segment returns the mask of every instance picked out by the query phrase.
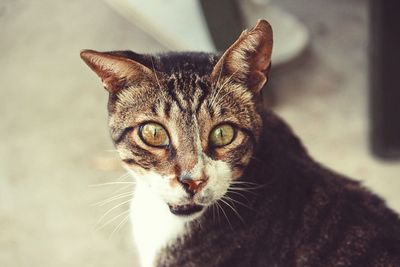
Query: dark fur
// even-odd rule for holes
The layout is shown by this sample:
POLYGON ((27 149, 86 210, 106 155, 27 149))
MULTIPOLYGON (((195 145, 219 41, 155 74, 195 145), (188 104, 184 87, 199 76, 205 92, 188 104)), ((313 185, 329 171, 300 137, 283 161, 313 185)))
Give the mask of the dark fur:
MULTIPOLYGON (((236 204, 239 213, 244 219, 243 223, 229 208, 225 208, 230 224, 221 214, 219 219, 214 219, 211 209, 197 222, 191 222, 189 234, 167 249, 160 256, 158 266, 212 267, 233 266, 327 266, 400 266, 400 221, 398 216, 384 205, 381 199, 362 188, 358 183, 324 168, 310 158, 298 139, 282 121, 270 112, 263 114, 264 120, 264 130, 255 157, 243 176, 243 180, 265 185, 252 193, 243 193, 249 200, 251 209, 236 204)), ((241 197, 232 194, 231 197, 245 203, 241 197)))

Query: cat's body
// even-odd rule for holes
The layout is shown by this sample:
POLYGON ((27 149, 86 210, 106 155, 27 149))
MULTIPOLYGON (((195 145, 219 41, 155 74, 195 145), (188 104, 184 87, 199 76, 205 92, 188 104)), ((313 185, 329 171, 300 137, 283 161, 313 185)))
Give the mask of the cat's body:
POLYGON ((130 52, 107 52, 83 51, 81 57, 101 77, 106 88, 110 92, 109 107, 111 135, 126 168, 133 174, 137 183, 131 207, 133 231, 143 267, 161 266, 166 267, 269 266, 400 266, 400 221, 398 216, 386 207, 382 201, 355 182, 322 167, 310 157, 290 128, 271 111, 264 111, 260 92, 268 77, 272 47, 272 30, 266 21, 260 21, 252 30, 243 33, 235 43, 222 55, 198 53, 176 53, 161 55, 140 55, 130 52))
POLYGON ((221 267, 238 266, 242 267, 265 266, 285 267, 290 266, 358 266, 362 267, 373 266, 400 266, 400 222, 398 216, 386 207, 382 200, 361 187, 358 183, 324 168, 310 158, 290 129, 278 118, 270 113, 265 113, 264 133, 254 159, 244 175, 246 180, 264 186, 244 194, 249 201, 245 201, 239 196, 232 193, 231 197, 246 204, 246 207, 233 202, 243 221, 230 209, 225 207, 230 224, 222 213, 217 220, 211 209, 197 221, 188 224, 190 230, 161 251, 157 261, 157 266, 179 266, 192 267, 196 266, 221 267))

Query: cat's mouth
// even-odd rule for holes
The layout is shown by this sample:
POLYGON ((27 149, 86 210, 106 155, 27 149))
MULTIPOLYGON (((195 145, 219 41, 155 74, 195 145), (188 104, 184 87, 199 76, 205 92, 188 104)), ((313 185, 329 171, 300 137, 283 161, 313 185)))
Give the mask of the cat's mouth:
POLYGON ((203 210, 204 206, 194 204, 176 205, 168 204, 169 208, 171 212, 172 213, 179 216, 189 216, 199 212, 203 210))

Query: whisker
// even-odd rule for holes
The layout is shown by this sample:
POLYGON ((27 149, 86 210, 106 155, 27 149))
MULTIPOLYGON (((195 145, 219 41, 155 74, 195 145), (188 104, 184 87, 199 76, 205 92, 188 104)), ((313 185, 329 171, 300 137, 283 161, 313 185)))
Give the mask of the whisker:
POLYGON ((249 204, 250 204, 250 201, 243 193, 232 190, 230 190, 229 187, 227 191, 229 194, 233 194, 236 195, 240 197, 244 200, 249 204))
POLYGON ((220 79, 222 75, 223 69, 223 63, 225 62, 222 62, 222 63, 219 75, 217 80, 215 84, 216 89, 217 87, 218 89, 216 93, 209 103, 208 107, 210 107, 208 108, 212 107, 214 100, 218 94, 221 88, 218 88, 220 85, 220 79))
POLYGON ((245 207, 249 209, 254 211, 254 208, 246 204, 239 201, 228 196, 224 196, 226 199, 232 202, 236 203, 245 207))
POLYGON ((129 191, 129 192, 122 193, 117 195, 101 201, 96 203, 92 204, 92 206, 102 206, 113 201, 123 198, 131 196, 135 193, 131 192, 133 191, 129 191))
POLYGON ((235 186, 230 186, 229 188, 235 189, 237 188, 251 190, 256 190, 262 188, 266 186, 265 184, 263 185, 254 185, 256 186, 242 184, 242 186, 241 184, 239 188, 239 185, 235 186))
POLYGON ((230 208, 231 208, 233 212, 237 215, 240 220, 244 223, 244 221, 242 217, 240 215, 235 208, 226 201, 225 202, 224 198, 223 196, 220 200, 230 208))
POLYGON ((213 107, 213 104, 214 106, 216 99, 217 101, 217 96, 218 96, 220 91, 224 88, 227 83, 228 85, 228 81, 229 83, 233 77, 239 70, 238 68, 234 73, 232 73, 224 83, 218 88, 216 93, 212 99, 211 100, 209 105, 208 106, 209 108, 213 107))
POLYGON ((123 181, 132 176, 131 175, 129 172, 127 172, 121 176, 116 180, 119 181, 123 181))
POLYGON ((111 208, 104 214, 100 218, 97 222, 96 225, 99 225, 103 220, 106 216, 114 210, 130 202, 132 200, 130 199, 126 201, 124 201, 121 203, 111 208))
POLYGON ((252 191, 257 190, 254 188, 248 188, 240 187, 230 186, 229 189, 239 191, 247 192, 252 193, 256 193, 252 191))
MULTIPOLYGON (((127 182, 125 181, 129 178, 133 178, 133 177, 128 171, 126 174, 118 179, 117 182, 127 182)), ((120 189, 116 189, 116 190, 111 193, 114 194, 115 194, 129 187, 131 187, 131 184, 127 184, 129 185, 122 186, 120 189)), ((130 181, 135 183, 137 182, 135 181, 130 181)))
POLYGON ((114 221, 118 218, 131 211, 129 209, 121 213, 99 226, 96 225, 95 227, 95 231, 98 231, 102 229, 114 221))
MULTIPOLYGON (((217 205, 221 210, 225 217, 227 221, 230 226, 230 227, 233 231, 233 229, 232 225, 226 213, 223 208, 218 202, 218 200, 216 203, 217 205)), ((219 200, 221 200, 220 198, 219 200)))
POLYGON ((224 87, 230 80, 229 79, 225 82, 224 83, 223 85, 218 88, 215 94, 211 100, 208 106, 209 108, 213 107, 213 106, 215 102, 218 98, 218 96, 220 92, 224 87))
MULTIPOLYGON (((225 86, 225 82, 223 85, 216 88, 216 91, 209 102, 208 107, 209 108, 213 107, 214 103, 216 100, 220 92, 223 88, 225 86)), ((218 86, 217 84, 216 86, 218 86)))
POLYGON ((98 187, 112 185, 128 184, 137 184, 134 182, 108 182, 106 183, 102 183, 89 185, 89 187, 98 187))
POLYGON ((116 194, 128 188, 132 188, 130 189, 129 190, 133 192, 133 188, 130 187, 134 187, 133 186, 129 184, 129 185, 122 186, 122 187, 115 190, 110 194, 112 195, 116 194))
POLYGON ((250 202, 248 198, 246 196, 239 192, 237 192, 233 190, 229 190, 229 187, 227 191, 228 191, 228 192, 239 196, 246 200, 248 202, 250 202))
POLYGON ((127 221, 128 221, 130 214, 128 214, 117 226, 112 232, 110 236, 111 239, 115 233, 119 233, 118 232, 127 221))
POLYGON ((125 172, 125 173, 121 175, 116 179, 117 181, 126 177, 129 175, 129 172, 125 172))
POLYGON ((240 183, 253 184, 257 184, 258 186, 258 183, 248 181, 240 180, 234 180, 230 183, 240 183))
POLYGON ((213 221, 215 224, 215 206, 213 205, 211 206, 212 210, 213 217, 213 221))
POLYGON ((212 104, 217 104, 217 103, 222 101, 227 95, 231 94, 231 91, 228 91, 218 99, 215 99, 219 101, 212 104))
POLYGON ((222 75, 224 65, 225 57, 222 62, 221 67, 218 78, 216 82, 216 85, 218 85, 220 81, 220 79, 222 75))
POLYGON ((261 184, 251 182, 243 181, 232 181, 231 184, 237 184, 250 185, 254 185, 258 186, 261 184))
MULTIPOLYGON (((154 66, 154 61, 153 57, 150 57, 152 65, 153 72, 155 76, 158 86, 160 90, 160 92, 165 92, 165 90, 162 90, 162 88, 161 84, 157 75, 157 73, 154 66)), ((162 93, 162 95, 165 101, 168 101, 164 93, 162 93)))
MULTIPOLYGON (((215 205, 216 207, 217 215, 218 223, 220 220, 220 213, 219 209, 217 205, 215 205)), ((217 204, 216 202, 215 204, 217 204)))

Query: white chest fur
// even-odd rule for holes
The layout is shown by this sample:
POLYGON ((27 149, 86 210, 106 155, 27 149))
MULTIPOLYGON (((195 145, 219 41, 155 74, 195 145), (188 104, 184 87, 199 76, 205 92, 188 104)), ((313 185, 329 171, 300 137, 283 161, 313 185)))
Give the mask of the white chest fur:
POLYGON ((169 243, 185 232, 185 221, 171 213, 165 202, 164 202, 150 190, 147 185, 138 182, 135 189, 135 193, 131 205, 131 220, 133 228, 133 236, 139 252, 141 264, 142 267, 153 267, 155 264, 155 258, 158 252, 169 243))

